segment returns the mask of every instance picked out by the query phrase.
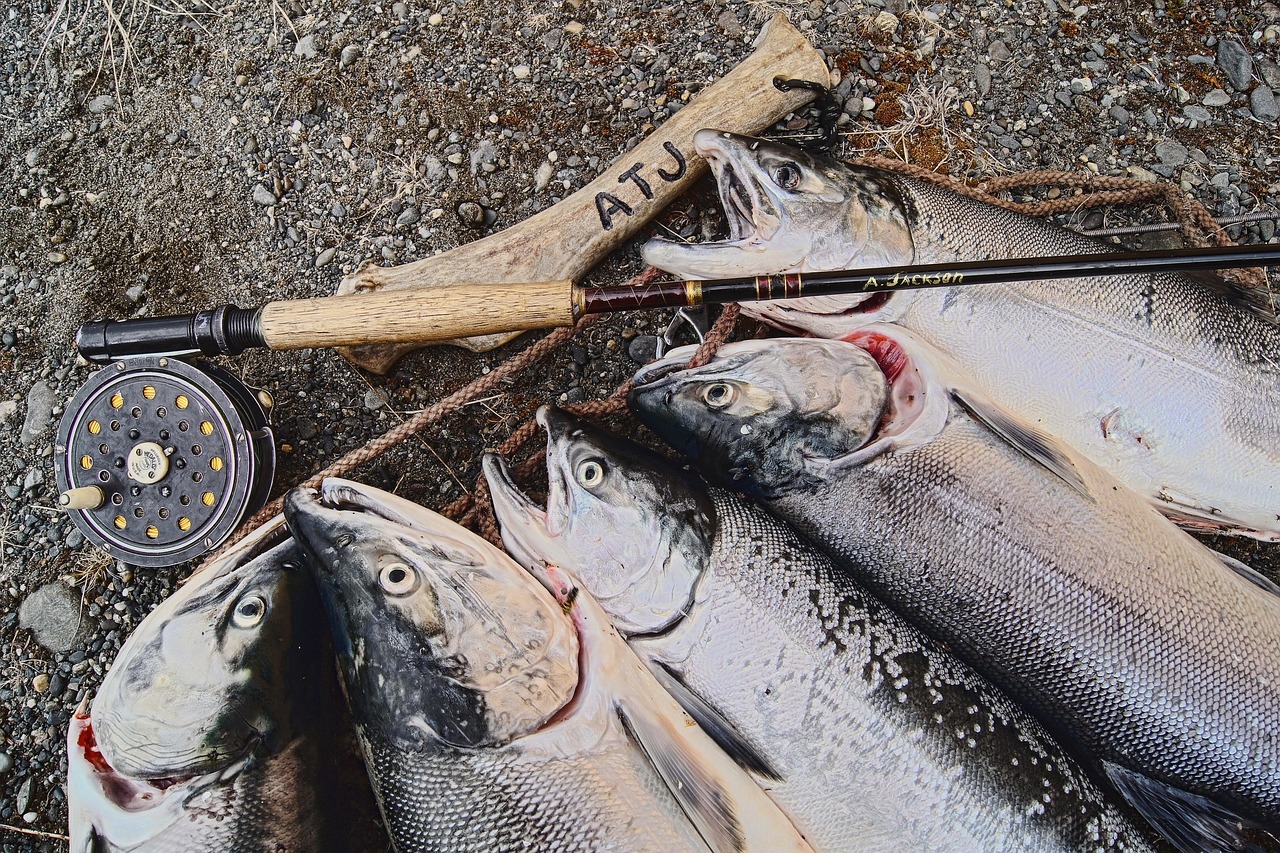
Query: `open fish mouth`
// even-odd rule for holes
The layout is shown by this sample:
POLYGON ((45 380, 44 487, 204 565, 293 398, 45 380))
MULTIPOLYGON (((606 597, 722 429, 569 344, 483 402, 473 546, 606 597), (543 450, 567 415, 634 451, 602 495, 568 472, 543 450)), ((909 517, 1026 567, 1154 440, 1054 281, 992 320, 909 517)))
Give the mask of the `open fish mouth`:
POLYGON ((717 130, 703 129, 696 133, 694 139, 695 151, 706 160, 717 183, 718 197, 725 215, 729 236, 723 240, 689 244, 662 238, 654 238, 641 247, 646 263, 672 273, 693 278, 724 277, 758 273, 778 265, 789 266, 787 262, 762 258, 761 254, 770 250, 782 224, 780 216, 773 212, 777 206, 748 163, 738 162, 743 155, 736 152, 735 146, 750 145, 750 141, 717 130))
POLYGON ((710 154, 708 160, 717 181, 720 199, 728 222, 731 241, 738 241, 748 237, 755 237, 760 231, 753 214, 758 204, 752 198, 758 191, 755 187, 742 179, 727 160, 710 154))
POLYGON ((76 753, 73 757, 73 763, 84 763, 91 771, 90 776, 101 791, 101 795, 122 810, 130 812, 144 811, 156 807, 168 798, 194 793, 215 783, 224 783, 236 776, 247 767, 261 739, 251 738, 237 756, 230 756, 225 766, 200 774, 177 774, 167 777, 143 779, 125 775, 115 769, 98 747, 87 697, 73 715, 70 724, 69 737, 76 753))

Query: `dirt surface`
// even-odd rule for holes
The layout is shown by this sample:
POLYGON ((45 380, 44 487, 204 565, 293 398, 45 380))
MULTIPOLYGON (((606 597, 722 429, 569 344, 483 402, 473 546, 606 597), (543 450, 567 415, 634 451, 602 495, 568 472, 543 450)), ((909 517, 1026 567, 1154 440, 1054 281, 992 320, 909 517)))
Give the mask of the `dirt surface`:
MULTIPOLYGON (((60 849, 66 825, 64 740, 68 715, 95 689, 124 637, 191 567, 138 570, 103 557, 55 508, 54 433, 66 402, 94 369, 76 360, 72 334, 87 319, 165 315, 221 304, 328 295, 363 260, 396 264, 441 251, 513 224, 581 187, 655 125, 744 57, 767 16, 783 10, 825 54, 838 79, 843 155, 873 149, 974 178, 1040 167, 1174 180, 1221 216, 1276 209, 1280 188, 1280 134, 1264 93, 1276 90, 1280 8, 1258 0, 1226 5, 1169 0, 1137 13, 1112 0, 1073 7, 1060 2, 794 2, 444 3, 323 4, 244 0, 216 6, 162 6, 131 0, 36 0, 5 6, 0 31, 0 142, 5 178, 0 184, 0 473, 6 493, 0 518, 0 824, 3 849, 60 849), (73 590, 75 640, 53 652, 20 623, 19 606, 50 583, 73 590), (1241 82, 1238 56, 1217 46, 1222 39, 1238 43, 1250 66, 1241 82), (465 202, 491 211, 492 222, 476 228, 465 202)), ((273 496, 501 362, 528 339, 482 356, 440 347, 410 355, 386 378, 359 371, 331 351, 257 352, 224 361, 225 366, 274 398, 272 421, 279 458, 273 496)), ((541 403, 599 399, 627 378, 670 315, 658 313, 608 319, 547 363, 357 472, 359 478, 438 508, 474 487, 480 450, 497 445, 541 403)), ((653 227, 697 237, 710 236, 721 221, 707 184, 653 227)), ((634 242, 597 267, 594 281, 622 281, 640 267, 634 242)), ((1248 544, 1233 552, 1275 574, 1276 549, 1248 544)), ((1118 224, 1157 215, 1154 209, 1092 215, 1085 225, 1118 224)), ((1244 242, 1274 240, 1273 220, 1233 228, 1244 242)), ((804 131, 803 115, 778 131, 804 131)))

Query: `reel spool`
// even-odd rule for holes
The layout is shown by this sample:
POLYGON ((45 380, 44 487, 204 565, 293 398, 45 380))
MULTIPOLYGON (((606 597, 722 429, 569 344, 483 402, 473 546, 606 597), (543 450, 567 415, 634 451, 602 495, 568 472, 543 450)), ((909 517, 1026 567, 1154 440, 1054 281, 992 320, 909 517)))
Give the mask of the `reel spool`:
POLYGON ((63 507, 86 538, 120 560, 137 566, 160 567, 181 563, 212 550, 226 540, 242 520, 265 504, 274 473, 275 449, 266 413, 253 392, 232 374, 205 362, 197 367, 172 357, 138 357, 112 363, 95 374, 73 397, 59 425, 55 450, 56 478, 63 507))

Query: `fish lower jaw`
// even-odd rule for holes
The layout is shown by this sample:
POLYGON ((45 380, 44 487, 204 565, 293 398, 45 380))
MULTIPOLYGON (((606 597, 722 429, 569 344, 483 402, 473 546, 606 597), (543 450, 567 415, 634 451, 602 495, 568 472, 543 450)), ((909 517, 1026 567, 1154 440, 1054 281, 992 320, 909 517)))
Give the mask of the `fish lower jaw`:
POLYGON ((74 757, 76 762, 86 766, 87 773, 101 792, 101 797, 122 811, 133 813, 155 809, 171 798, 183 799, 215 783, 234 778, 250 762, 252 750, 232 764, 206 774, 186 776, 175 776, 158 779, 139 779, 123 775, 110 765, 98 749, 90 718, 77 716, 74 723, 77 729, 74 748, 79 754, 74 757))
POLYGON ((661 238, 653 238, 642 247, 642 255, 646 263, 671 274, 688 279, 708 279, 746 277, 795 271, 803 260, 804 251, 782 252, 770 244, 772 239, 758 231, 740 239, 687 244, 661 238))

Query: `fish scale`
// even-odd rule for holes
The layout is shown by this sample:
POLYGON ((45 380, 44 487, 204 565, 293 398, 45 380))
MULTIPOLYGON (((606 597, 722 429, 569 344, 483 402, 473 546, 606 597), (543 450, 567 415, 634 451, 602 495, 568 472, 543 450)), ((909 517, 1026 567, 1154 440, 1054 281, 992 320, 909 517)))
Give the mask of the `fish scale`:
POLYGON ((1030 719, 965 666, 942 652, 879 602, 853 584, 776 520, 731 494, 714 489, 718 531, 696 596, 708 610, 703 618, 693 617, 659 641, 637 639, 635 646, 679 668, 694 691, 714 704, 743 730, 770 732, 770 743, 760 745, 795 789, 780 799, 827 849, 842 849, 837 840, 857 838, 860 850, 1025 850, 1148 849, 1145 841, 1059 748, 1030 719), (819 789, 828 784, 841 792, 845 807, 834 809, 819 789), (734 628, 757 626, 750 639, 734 628))
POLYGON ((418 851, 479 851, 524 850, 590 851, 616 847, 658 853, 706 848, 691 826, 669 819, 679 808, 655 773, 631 757, 624 733, 617 730, 591 753, 590 763, 579 756, 570 761, 528 754, 511 761, 496 761, 462 750, 410 753, 368 739, 366 749, 389 826, 393 826, 399 849, 418 851), (643 825, 643 833, 631 829, 643 825))

